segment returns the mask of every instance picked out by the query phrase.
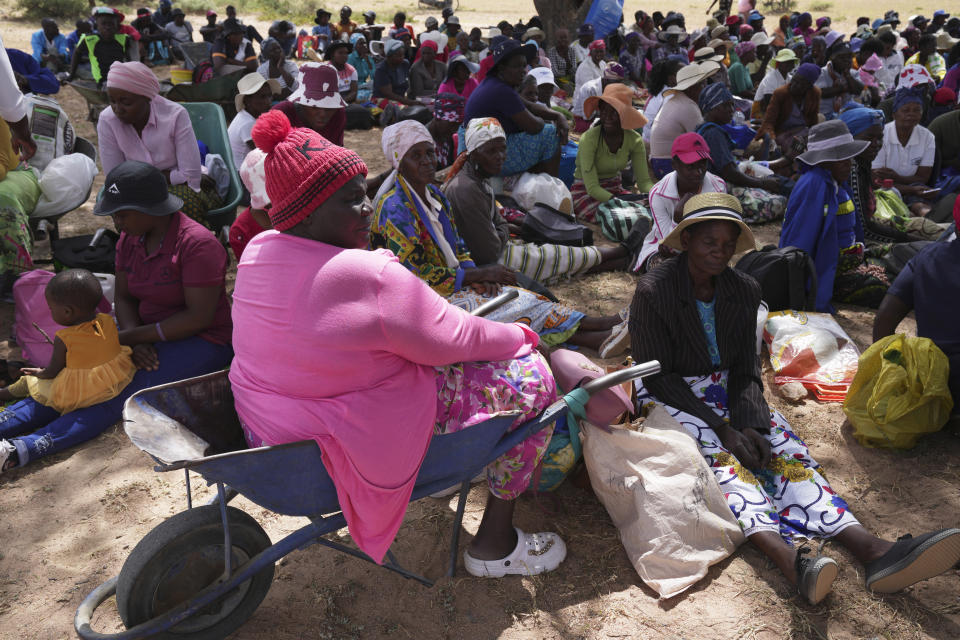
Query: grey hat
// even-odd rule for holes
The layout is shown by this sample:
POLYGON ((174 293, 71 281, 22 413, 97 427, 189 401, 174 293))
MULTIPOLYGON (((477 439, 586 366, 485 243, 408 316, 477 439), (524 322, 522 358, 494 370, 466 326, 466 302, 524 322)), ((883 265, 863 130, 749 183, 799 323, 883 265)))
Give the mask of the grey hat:
POLYGON ((845 123, 840 120, 831 120, 813 126, 809 131, 806 152, 798 156, 799 160, 809 165, 816 165, 823 162, 840 161, 852 158, 860 154, 870 145, 870 141, 860 141, 854 139, 845 123))

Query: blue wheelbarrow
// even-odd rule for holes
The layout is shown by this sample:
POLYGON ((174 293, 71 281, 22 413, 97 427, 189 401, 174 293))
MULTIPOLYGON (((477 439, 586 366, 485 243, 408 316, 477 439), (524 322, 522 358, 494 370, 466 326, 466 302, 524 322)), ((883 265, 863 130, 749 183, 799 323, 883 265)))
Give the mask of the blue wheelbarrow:
MULTIPOLYGON (((275 563, 291 552, 317 543, 373 563, 363 552, 323 537, 346 526, 332 480, 324 468, 321 451, 313 440, 247 450, 234 406, 226 370, 139 391, 124 406, 125 431, 133 443, 154 458, 157 472, 184 470, 187 480, 187 509, 158 525, 135 546, 118 575, 94 589, 78 607, 74 623, 77 634, 86 640, 116 640, 150 637, 202 640, 221 639, 241 626, 263 601, 272 583, 275 563), (274 544, 253 517, 227 503, 238 494, 265 508, 284 515, 307 517, 310 522, 274 544), (126 631, 112 635, 95 632, 90 623, 95 609, 113 594, 126 631), (210 484, 217 484, 217 495, 206 505, 193 507, 189 481, 190 470, 200 474, 210 484)), ((512 432, 506 432, 517 413, 503 414, 464 431, 433 436, 411 497, 412 501, 460 484, 459 500, 453 525, 447 576, 455 574, 460 530, 471 479, 491 462, 574 407, 582 408, 592 393, 660 371, 659 362, 652 361, 600 377, 567 394, 534 419, 512 432)), ((431 587, 433 582, 400 566, 390 550, 382 567, 431 587)))

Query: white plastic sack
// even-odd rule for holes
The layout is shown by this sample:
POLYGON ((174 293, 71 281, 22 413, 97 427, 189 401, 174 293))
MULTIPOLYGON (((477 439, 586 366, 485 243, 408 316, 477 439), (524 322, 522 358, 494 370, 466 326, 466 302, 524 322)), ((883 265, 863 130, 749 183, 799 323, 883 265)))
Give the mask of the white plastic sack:
POLYGON ((619 531, 621 541, 633 566, 643 581, 665 599, 681 593, 706 575, 708 568, 732 554, 745 538, 711 470, 702 456, 694 440, 662 406, 654 406, 640 430, 616 429, 608 432, 582 422, 583 453, 593 489, 619 531))
POLYGON ((74 153, 52 159, 43 171, 39 179, 41 195, 35 208, 31 215, 35 217, 43 217, 71 211, 86 202, 94 179, 98 172, 96 163, 83 153, 74 153))
POLYGON ((512 191, 511 195, 524 210, 530 211, 536 203, 543 203, 565 214, 572 215, 573 211, 572 197, 568 188, 560 179, 544 173, 523 173, 518 180, 512 191))
POLYGON ((750 159, 750 160, 739 162, 739 170, 746 175, 756 178, 762 178, 774 175, 774 172, 766 166, 760 162, 750 159))

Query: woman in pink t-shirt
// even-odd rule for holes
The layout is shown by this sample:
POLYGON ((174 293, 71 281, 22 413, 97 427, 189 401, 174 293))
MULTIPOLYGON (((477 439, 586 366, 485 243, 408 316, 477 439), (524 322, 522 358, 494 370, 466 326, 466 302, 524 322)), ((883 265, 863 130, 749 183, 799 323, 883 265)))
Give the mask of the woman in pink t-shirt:
POLYGON ((452 93, 462 96, 464 100, 468 99, 479 83, 472 75, 480 70, 480 65, 471 62, 460 52, 452 54, 447 66, 447 77, 438 89, 438 93, 452 93))
MULTIPOLYGON (((268 154, 264 163, 272 229, 255 236, 246 247, 239 264, 233 306, 235 356, 230 373, 237 411, 250 444, 278 444, 312 438, 319 444, 354 541, 379 563, 396 535, 432 435, 466 429, 502 412, 518 411, 512 429, 535 416, 556 399, 555 383, 545 361, 534 349, 538 336, 523 325, 498 323, 474 317, 450 305, 386 251, 367 251, 373 209, 366 195, 366 166, 355 152, 332 145, 309 129, 292 129, 286 119, 269 113, 260 118, 252 131, 255 143, 268 154)), ((464 555, 467 571, 478 576, 529 575, 555 569, 565 557, 565 543, 554 533, 527 534, 512 526, 515 499, 526 489, 550 438, 549 427, 524 441, 486 468, 490 496, 479 529, 464 555)))

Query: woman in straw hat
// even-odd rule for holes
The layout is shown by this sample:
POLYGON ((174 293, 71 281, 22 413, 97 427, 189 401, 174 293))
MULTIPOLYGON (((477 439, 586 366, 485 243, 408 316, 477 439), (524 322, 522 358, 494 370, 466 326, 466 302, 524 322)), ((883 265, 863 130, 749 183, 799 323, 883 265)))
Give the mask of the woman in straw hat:
POLYGON ((809 547, 795 548, 794 541, 816 538, 834 538, 864 564, 867 589, 887 594, 950 569, 960 558, 960 529, 946 529, 893 543, 874 536, 858 523, 845 501, 832 490, 809 450, 778 411, 771 411, 764 398, 755 336, 756 312, 761 299, 757 281, 727 266, 734 253, 754 248, 754 237, 741 219, 739 201, 729 194, 707 193, 694 196, 685 205, 681 221, 663 242, 683 252, 640 278, 631 307, 630 330, 633 356, 639 360, 658 359, 662 368, 659 374, 645 378, 638 392, 638 404, 661 403, 695 439, 748 540, 770 557, 806 601, 814 605, 828 596, 839 570, 835 560, 814 554, 809 547))
POLYGON ((801 175, 789 199, 780 238, 780 247, 794 246, 806 250, 815 263, 817 276, 816 311, 833 312, 832 300, 877 308, 890 284, 882 267, 866 264, 864 253, 864 233, 853 202, 845 186, 850 174, 854 158, 871 146, 869 141, 854 139, 843 120, 835 120, 819 124, 811 128, 807 144, 807 151, 799 156, 801 175))
POLYGON ((667 96, 654 121, 651 132, 651 172, 657 181, 672 170, 671 147, 675 139, 682 134, 695 131, 703 120, 697 101, 707 79, 719 71, 720 65, 715 62, 707 62, 693 63, 677 71, 675 86, 665 92, 667 96))
MULTIPOLYGON (((238 268, 233 307, 236 353, 230 372, 236 407, 249 443, 254 446, 314 439, 322 450, 324 463, 334 482, 351 535, 361 550, 380 563, 401 525, 411 492, 432 435, 471 427, 502 411, 516 411, 513 428, 535 416, 556 399, 555 384, 545 360, 534 350, 539 338, 526 327, 473 317, 452 306, 401 265, 391 252, 367 251, 373 210, 366 196, 366 165, 354 152, 332 145, 310 129, 292 128, 283 116, 271 111, 260 118, 252 131, 258 147, 267 154, 264 164, 272 230, 257 235, 245 249, 238 268)), ((565 559, 565 543, 554 533, 525 533, 512 525, 516 498, 527 488, 552 432, 548 427, 513 448, 486 469, 489 494, 480 527, 464 553, 466 570, 476 576, 530 575, 555 569, 565 559)))
POLYGON ((634 178, 638 190, 646 194, 653 185, 647 168, 646 151, 640 130, 647 122, 646 117, 632 106, 633 90, 624 84, 617 83, 607 85, 601 96, 589 96, 584 103, 584 113, 588 121, 599 114, 599 124, 595 124, 582 135, 579 143, 571 195, 574 201, 574 211, 579 217, 593 221, 597 208, 614 198, 627 199, 636 197, 622 181, 621 172, 632 164, 634 178))

